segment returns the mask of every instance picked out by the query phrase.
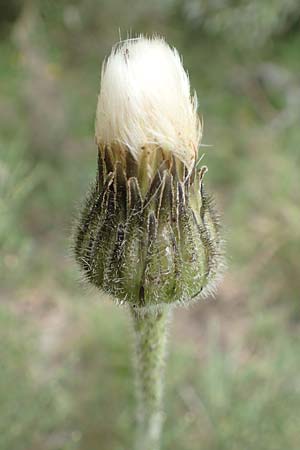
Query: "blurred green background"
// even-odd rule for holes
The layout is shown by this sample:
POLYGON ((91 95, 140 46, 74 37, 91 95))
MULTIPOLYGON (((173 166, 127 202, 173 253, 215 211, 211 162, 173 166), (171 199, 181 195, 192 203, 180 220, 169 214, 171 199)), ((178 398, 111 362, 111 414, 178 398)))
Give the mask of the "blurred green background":
POLYGON ((94 120, 101 63, 119 37, 141 32, 162 34, 182 55, 199 98, 199 112, 204 118, 204 160, 209 168, 205 187, 214 194, 222 215, 227 246, 228 268, 215 299, 207 299, 187 310, 177 309, 170 332, 170 347, 166 378, 165 401, 166 419, 162 450, 300 450, 300 262, 300 151, 300 5, 298 0, 126 0, 85 0, 41 1, 1 0, 0 31, 0 299, 0 450, 131 450, 134 431, 134 387, 132 365, 132 330, 127 312, 82 285, 70 251, 70 235, 77 208, 95 174, 94 120))

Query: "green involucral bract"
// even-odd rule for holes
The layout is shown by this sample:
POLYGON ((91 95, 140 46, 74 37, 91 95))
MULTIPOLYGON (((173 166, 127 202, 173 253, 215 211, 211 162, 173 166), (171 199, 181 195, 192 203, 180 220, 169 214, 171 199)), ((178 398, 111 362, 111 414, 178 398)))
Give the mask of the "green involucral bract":
POLYGON ((138 164, 126 149, 117 145, 113 148, 99 146, 98 169, 96 180, 86 200, 82 210, 75 240, 75 250, 76 258, 89 282, 112 296, 120 303, 127 303, 134 308, 160 307, 165 304, 185 303, 210 290, 214 284, 222 263, 218 218, 214 210, 211 200, 205 192, 203 182, 206 167, 197 168, 196 163, 189 173, 183 163, 167 152, 160 149, 143 149, 141 158, 142 162, 138 164))

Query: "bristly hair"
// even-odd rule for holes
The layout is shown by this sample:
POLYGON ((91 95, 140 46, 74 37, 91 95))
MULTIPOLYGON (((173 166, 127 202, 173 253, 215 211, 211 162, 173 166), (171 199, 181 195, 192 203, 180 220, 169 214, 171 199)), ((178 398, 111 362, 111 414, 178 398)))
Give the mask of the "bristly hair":
POLYGON ((118 144, 129 150, 136 161, 139 161, 142 147, 158 148, 171 152, 191 170, 197 156, 202 132, 201 123, 197 114, 197 98, 195 93, 191 95, 189 79, 182 65, 181 59, 176 49, 171 48, 162 38, 156 37, 148 38, 141 36, 134 39, 129 39, 117 44, 103 65, 100 92, 98 99, 96 119, 96 140, 99 145, 107 145, 118 144))

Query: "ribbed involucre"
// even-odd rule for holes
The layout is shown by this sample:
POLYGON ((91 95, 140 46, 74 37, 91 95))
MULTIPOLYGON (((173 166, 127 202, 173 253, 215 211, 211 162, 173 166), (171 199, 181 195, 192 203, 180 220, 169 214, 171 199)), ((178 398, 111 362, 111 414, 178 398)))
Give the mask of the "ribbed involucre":
POLYGON ((75 238, 75 255, 87 280, 122 303, 126 302, 134 308, 148 308, 170 303, 185 303, 212 289, 222 267, 222 243, 219 232, 220 228, 218 219, 211 200, 204 191, 203 177, 207 169, 194 166, 192 171, 188 172, 183 163, 158 148, 154 159, 151 153, 151 160, 156 162, 150 168, 147 163, 138 166, 129 152, 99 146, 98 169, 97 178, 86 200, 80 216, 75 238))

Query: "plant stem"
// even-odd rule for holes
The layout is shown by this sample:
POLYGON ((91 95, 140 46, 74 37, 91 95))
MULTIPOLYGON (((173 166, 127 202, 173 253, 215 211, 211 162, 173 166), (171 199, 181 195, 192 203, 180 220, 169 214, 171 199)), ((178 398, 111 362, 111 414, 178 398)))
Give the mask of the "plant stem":
POLYGON ((162 402, 163 380, 163 372, 166 349, 166 331, 168 318, 170 309, 168 308, 161 311, 148 311, 141 314, 138 311, 131 309, 134 325, 136 340, 136 365, 137 399, 138 403, 137 412, 137 435, 136 450, 159 450, 159 446, 162 423, 162 402))

